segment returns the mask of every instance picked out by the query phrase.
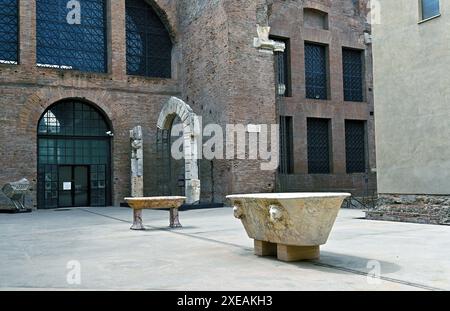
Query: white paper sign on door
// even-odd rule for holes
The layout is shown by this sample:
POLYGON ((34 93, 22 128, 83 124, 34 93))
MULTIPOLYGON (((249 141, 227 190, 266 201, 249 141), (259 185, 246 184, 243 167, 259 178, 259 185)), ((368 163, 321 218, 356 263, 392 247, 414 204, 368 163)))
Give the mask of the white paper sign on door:
POLYGON ((64 191, 69 190, 73 189, 72 188, 72 183, 70 182, 64 182, 63 185, 63 189, 64 191))

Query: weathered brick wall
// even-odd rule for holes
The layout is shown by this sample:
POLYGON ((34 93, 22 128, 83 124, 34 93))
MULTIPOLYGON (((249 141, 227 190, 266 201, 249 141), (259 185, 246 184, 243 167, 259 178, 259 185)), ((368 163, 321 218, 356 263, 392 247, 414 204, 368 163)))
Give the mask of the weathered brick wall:
MULTIPOLYGON (((127 76, 125 58, 124 1, 111 0, 108 4, 109 28, 109 72, 105 74, 72 72, 49 69, 36 68, 35 35, 35 1, 20 1, 20 39, 20 65, 0 65, 0 155, 2 159, 0 166, 0 185, 25 177, 32 181, 32 192, 33 204, 36 204, 37 158, 37 127, 39 119, 47 107, 61 99, 70 98, 78 98, 94 104, 103 111, 110 120, 115 134, 112 145, 112 178, 113 204, 119 204, 130 192, 130 164, 129 130, 138 124, 144 127, 145 160, 145 194, 154 194, 155 175, 152 171, 152 153, 150 146, 155 142, 156 123, 161 107, 170 96, 180 96, 179 78, 177 74, 177 54, 174 58, 174 79, 153 79, 127 76)), ((176 21, 176 7, 169 1, 158 1, 164 6, 160 9, 165 11, 169 21, 176 21)), ((171 24, 170 28, 175 41, 174 51, 178 51, 177 36, 177 24, 171 24)), ((0 199, 4 205, 8 202, 4 199, 0 199)))
MULTIPOLYGON (((275 106, 273 56, 261 53, 252 46, 253 38, 257 36, 256 31, 257 6, 265 1, 211 1, 199 0, 184 2, 180 23, 183 33, 183 92, 184 98, 194 111, 203 117, 203 124, 215 123, 222 126, 224 134, 226 124, 275 123, 275 106)), ((274 187, 274 172, 264 172, 260 170, 260 161, 242 160, 214 160, 213 167, 214 196, 216 201, 222 201, 225 195, 240 192, 255 192, 272 191, 274 187)), ((209 189, 211 185, 204 183, 204 188, 209 189)), ((210 173, 206 168, 203 172, 210 173)), ((208 179, 203 176, 203 182, 208 179)))
MULTIPOLYGON (((253 38, 257 37, 256 24, 264 25, 268 17, 266 11, 267 1, 263 0, 251 1, 228 2, 227 7, 230 29, 230 68, 232 81, 231 88, 229 109, 232 114, 232 120, 237 123, 250 124, 277 124, 276 120, 274 58, 272 54, 264 53, 253 47, 253 38)), ((248 160, 234 160, 231 168, 232 180, 231 193, 273 192, 275 188, 275 171, 262 171, 260 165, 262 161, 248 160)))
MULTIPOLYGON (((181 71, 184 78, 182 82, 183 99, 193 108, 194 112, 203 117, 203 126, 211 123, 223 125, 229 122, 228 99, 228 90, 231 82, 228 65, 229 60, 228 19, 222 1, 198 0, 180 1, 180 11, 179 22, 182 33, 182 54, 183 58, 181 71)), ((204 164, 200 166, 200 176, 203 191, 202 196, 211 197, 214 192, 215 201, 221 202, 223 198, 229 191, 229 164, 222 160, 214 160, 213 171, 214 180, 206 177, 212 174, 204 164), (211 189, 213 185, 215 189, 209 193, 204 193, 204 189, 211 189)))
POLYGON ((292 96, 285 99, 285 114, 293 116, 294 130, 294 176, 290 176, 288 185, 292 191, 311 191, 342 190, 351 191, 357 195, 372 194, 376 189, 376 174, 370 171, 376 168, 374 122, 373 114, 374 108, 373 98, 372 55, 371 45, 366 45, 364 41, 364 31, 370 31, 370 26, 366 24, 366 18, 368 13, 366 0, 356 1, 347 0, 339 1, 310 0, 300 1, 284 1, 274 0, 271 9, 270 25, 272 26, 271 33, 273 35, 290 39, 292 86, 292 96), (329 77, 331 98, 327 101, 306 99, 304 61, 304 41, 326 44, 329 48, 329 77), (332 174, 326 175, 308 175, 307 138, 307 117, 324 118, 331 119, 332 129, 332 174), (367 120, 369 171, 369 175, 361 174, 346 174, 345 138, 345 119, 367 120), (342 47, 361 49, 365 51, 365 102, 344 102, 342 68, 342 47), (328 29, 321 29, 317 27, 318 23, 304 25, 304 8, 326 12, 328 16, 328 29))
MULTIPOLYGON (((340 45, 365 48, 367 52, 367 89, 371 86, 370 47, 363 45, 361 36, 364 29, 364 12, 355 10, 351 1, 277 1, 255 0, 230 1, 224 0, 149 0, 167 27, 174 42, 172 79, 151 79, 126 76, 124 0, 108 0, 108 74, 83 73, 36 68, 35 1, 21 1, 20 66, 0 65, 0 107, 1 129, 0 134, 2 163, 0 167, 0 184, 25 177, 33 181, 33 196, 35 200, 36 180, 36 129, 39 118, 48 106, 63 98, 78 98, 87 100, 103 110, 111 121, 114 129, 113 148, 113 203, 118 204, 130 193, 129 168, 129 130, 136 125, 144 126, 144 143, 145 195, 157 195, 158 183, 155 175, 154 146, 156 138, 156 123, 161 107, 170 96, 178 96, 187 102, 197 114, 203 117, 203 124, 214 123, 222 125, 225 134, 225 125, 229 123, 257 123, 270 124, 276 122, 273 56, 259 51, 252 46, 253 38, 257 36, 256 25, 269 17, 273 35, 290 36, 292 44, 293 97, 288 100, 288 112, 295 116, 295 150, 296 190, 317 190, 329 185, 338 187, 361 186, 360 179, 344 174, 343 118, 368 119, 371 167, 375 167, 372 120, 368 117, 373 106, 371 94, 368 90, 367 103, 342 103, 340 45), (335 163, 335 174, 322 182, 306 173, 306 148, 305 141, 307 116, 331 117, 335 119, 333 128, 335 163), (304 100, 303 45, 304 39, 331 44, 332 100, 326 103, 312 102, 304 100), (303 29, 303 2, 308 6, 321 8, 329 12, 330 31, 303 29)), ((203 183, 202 199, 222 202, 225 195, 232 193, 273 191, 275 186, 275 171, 260 171, 260 161, 240 160, 216 160, 201 163, 200 176, 203 183)))

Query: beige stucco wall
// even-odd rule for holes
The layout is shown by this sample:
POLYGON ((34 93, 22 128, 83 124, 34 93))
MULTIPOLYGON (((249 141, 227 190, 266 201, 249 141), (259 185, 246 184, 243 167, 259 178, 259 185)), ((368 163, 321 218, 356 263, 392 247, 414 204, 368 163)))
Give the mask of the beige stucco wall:
POLYGON ((379 193, 418 194, 450 194, 450 0, 441 0, 441 17, 419 24, 419 0, 378 0, 381 10, 380 23, 373 26, 374 81, 378 184, 379 193))

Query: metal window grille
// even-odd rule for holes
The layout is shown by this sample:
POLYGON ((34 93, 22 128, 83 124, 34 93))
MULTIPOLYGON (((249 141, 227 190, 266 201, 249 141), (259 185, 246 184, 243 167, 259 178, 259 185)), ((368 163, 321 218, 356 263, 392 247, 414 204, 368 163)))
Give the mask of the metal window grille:
POLYGON ((307 123, 307 131, 308 153, 308 165, 310 174, 327 174, 331 173, 330 158, 330 150, 329 119, 308 118, 307 123))
POLYGON ((364 173, 366 170, 366 140, 365 121, 347 120, 345 123, 346 154, 346 159, 347 173, 364 173))
POLYGON ((171 131, 158 129, 156 139, 156 146, 155 150, 156 152, 155 171, 157 183, 158 191, 161 195, 173 195, 173 190, 171 186, 172 174, 171 149, 171 131))
POLYGON ((93 107, 87 104, 81 102, 69 100, 70 101, 65 101, 53 106, 49 109, 48 109, 39 122, 38 132, 40 136, 45 135, 68 136, 95 136, 106 137, 106 133, 109 129, 109 127, 103 116, 93 107))
POLYGON ((81 1, 81 24, 70 24, 66 18, 71 10, 67 8, 67 0, 36 0, 37 40, 37 60, 38 66, 51 68, 68 69, 91 72, 107 72, 106 25, 106 19, 105 0, 85 0, 81 1))
POLYGON ((18 60, 18 0, 0 0, 0 63, 17 64, 18 60))
POLYGON ((279 174, 294 174, 293 148, 293 124, 291 116, 280 116, 280 159, 279 174))
POLYGON ((151 6, 141 0, 126 0, 126 18, 127 62, 127 74, 151 77, 166 78, 171 78, 171 58, 172 44, 171 39, 167 30, 162 22, 151 6))
POLYGON ((306 89, 306 97, 313 99, 319 99, 326 100, 328 97, 328 81, 327 72, 326 47, 322 45, 315 44, 309 43, 305 43, 305 67, 306 89))
POLYGON ((363 101, 363 69, 362 52, 357 50, 343 49, 343 70, 344 92, 344 99, 347 101, 352 101, 359 102, 363 101))

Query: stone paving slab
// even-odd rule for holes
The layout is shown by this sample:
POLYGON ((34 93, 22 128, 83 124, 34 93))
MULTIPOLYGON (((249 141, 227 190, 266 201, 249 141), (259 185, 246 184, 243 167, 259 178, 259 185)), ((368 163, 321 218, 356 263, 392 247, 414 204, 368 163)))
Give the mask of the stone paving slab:
POLYGON ((328 244, 323 247, 321 260, 309 262, 285 263, 272 258, 259 258, 253 255, 253 242, 247 236, 240 222, 233 218, 232 209, 228 208, 183 211, 179 214, 184 229, 168 230, 168 212, 160 210, 145 210, 143 218, 148 231, 131 231, 132 214, 129 208, 110 207, 106 208, 85 208, 41 211, 20 215, 0 214, 0 285, 0 289, 19 290, 54 289, 71 290, 75 289, 92 290, 429 290, 450 289, 450 227, 361 220, 364 212, 353 210, 341 210, 328 244), (67 283, 67 263, 74 260, 81 264, 81 285, 71 285, 67 283), (367 273, 379 264, 382 277, 379 284, 368 283, 367 273))

